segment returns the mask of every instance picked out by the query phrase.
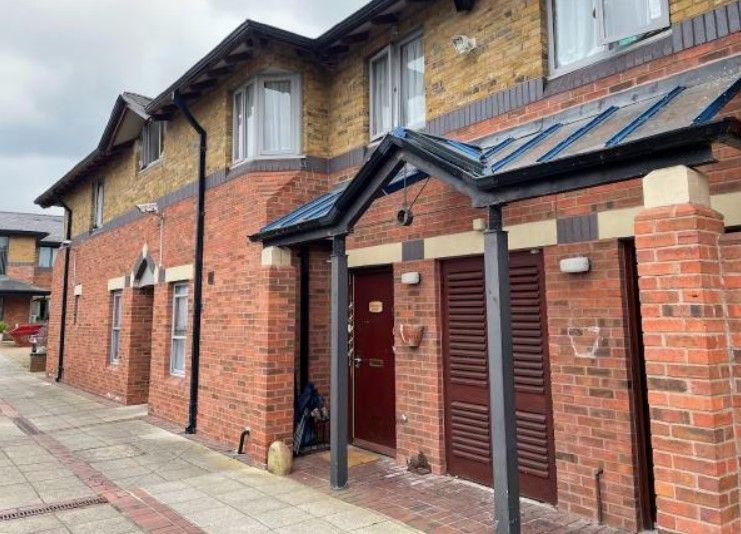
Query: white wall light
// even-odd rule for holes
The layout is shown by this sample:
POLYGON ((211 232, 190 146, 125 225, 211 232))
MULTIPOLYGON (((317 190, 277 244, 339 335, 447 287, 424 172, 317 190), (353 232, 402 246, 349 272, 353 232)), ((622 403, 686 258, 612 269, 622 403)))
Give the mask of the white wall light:
POLYGON ((560 261, 560 271, 564 273, 574 274, 575 273, 587 273, 590 269, 589 258, 582 256, 578 257, 566 258, 560 261))

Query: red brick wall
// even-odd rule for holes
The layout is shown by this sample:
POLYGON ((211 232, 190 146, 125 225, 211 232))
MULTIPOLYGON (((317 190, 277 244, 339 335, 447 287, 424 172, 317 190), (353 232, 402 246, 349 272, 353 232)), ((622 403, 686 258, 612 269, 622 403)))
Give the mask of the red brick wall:
POLYGON ((7 326, 9 330, 13 329, 17 324, 27 324, 29 320, 31 297, 23 297, 7 296, 3 297, 4 303, 3 321, 7 326))
MULTIPOLYGON (((669 531, 690 532, 739 532, 739 508, 738 445, 734 435, 732 363, 729 349, 728 322, 725 317, 727 292, 722 278, 718 242, 723 230, 722 216, 708 208, 689 204, 648 209, 636 218, 636 240, 649 394, 652 417, 651 425, 655 467, 659 528, 669 531)), ((726 284, 734 285, 734 278, 726 276, 726 284)), ((735 269, 732 260, 726 266, 735 269)))
POLYGON ((35 263, 11 263, 7 266, 6 273, 8 277, 30 284, 34 283, 35 269, 35 263))
POLYGON ((636 511, 631 438, 631 413, 629 399, 628 366, 618 242, 614 239, 594 242, 555 246, 544 249, 546 277, 546 291, 559 507, 583 516, 596 518, 597 503, 594 473, 600 468, 604 469, 602 491, 605 523, 630 529, 636 526, 636 511), (583 274, 563 274, 558 267, 561 259, 579 255, 588 256, 591 270, 583 274))
MULTIPOLYGON (((267 448, 274 439, 291 440, 294 360, 297 348, 296 308, 298 301, 296 268, 264 268, 261 264, 262 245, 249 243, 248 236, 273 219, 326 190, 323 178, 307 172, 255 173, 228 182, 207 192, 201 363, 198 421, 198 431, 223 443, 236 445, 243 428, 249 427, 253 430, 248 449, 258 463, 265 461, 267 448)), ((163 209, 165 248, 160 252, 159 218, 147 216, 123 226, 74 243, 70 272, 65 370, 65 381, 81 388, 125 402, 142 402, 145 381, 147 331, 142 326, 146 313, 134 309, 149 306, 134 298, 131 288, 125 291, 122 339, 127 340, 127 350, 121 354, 124 365, 107 365, 110 318, 108 280, 130 274, 145 244, 154 262, 169 268, 193 262, 194 200, 188 199, 163 209), (82 285, 77 319, 74 323, 74 285, 82 285)), ((152 299, 154 323, 151 332, 151 363, 149 399, 151 414, 182 424, 187 420, 190 362, 186 355, 186 378, 172 377, 169 372, 171 309, 171 287, 162 283, 156 286, 152 299)), ((54 305, 47 372, 52 373, 56 370, 60 306, 54 305)), ((62 260, 55 265, 56 296, 61 294, 62 260)))
POLYGON ((153 318, 154 288, 146 289, 124 289, 121 359, 124 366, 126 404, 139 404, 146 403, 148 399, 149 389, 152 331, 154 327, 153 318))
MULTIPOLYGON (((151 414, 167 419, 185 428, 188 420, 188 390, 190 382, 191 362, 191 336, 186 336, 185 359, 185 376, 172 375, 170 369, 173 284, 159 284, 155 287, 153 302, 153 321, 154 327, 151 334, 151 361, 150 365, 149 410, 151 414)), ((189 286, 189 310, 192 311, 192 282, 189 286)), ((192 312, 191 314, 188 331, 192 332, 192 312)))
POLYGON ((330 380, 329 368, 330 356, 330 337, 329 332, 330 310, 330 280, 329 251, 320 249, 310 249, 310 271, 309 275, 310 283, 309 308, 310 331, 309 340, 309 381, 313 383, 324 398, 327 406, 329 402, 330 380))
MULTIPOLYGON (((726 327, 728 335, 730 353, 729 358, 732 364, 733 396, 735 439, 737 444, 741 444, 741 232, 736 232, 723 235, 720 239, 723 279, 725 290, 725 300, 727 323, 726 327)), ((741 469, 741 450, 739 450, 739 466, 741 469)))
POLYGON ((394 300, 396 393, 397 443, 396 457, 398 462, 403 464, 422 451, 429 460, 434 472, 445 473, 443 381, 443 361, 441 343, 440 315, 441 311, 440 280, 437 263, 433 260, 394 263, 394 300), (425 329, 420 346, 416 348, 404 346, 399 329, 403 326, 421 326, 425 329), (405 272, 420 272, 421 282, 417 285, 405 285, 401 283, 401 275, 405 272), (401 416, 406 416, 406 423, 401 420, 401 416))

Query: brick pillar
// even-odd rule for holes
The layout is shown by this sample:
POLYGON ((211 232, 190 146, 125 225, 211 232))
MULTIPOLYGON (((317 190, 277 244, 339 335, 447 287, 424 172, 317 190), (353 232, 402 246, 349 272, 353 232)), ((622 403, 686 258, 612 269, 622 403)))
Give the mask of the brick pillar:
POLYGON ((120 354, 123 376, 123 399, 126 404, 139 404, 146 403, 148 399, 151 356, 151 350, 154 289, 127 289, 123 290, 121 339, 120 354))
POLYGON ((256 278, 254 287, 258 288, 258 310, 255 322, 256 330, 254 337, 253 356, 250 363, 251 373, 249 387, 251 391, 251 408, 247 424, 250 428, 249 453, 256 463, 266 463, 268 447, 276 440, 283 440, 290 445, 292 441, 293 429, 294 373, 298 334, 297 313, 298 272, 290 250, 271 247, 263 250, 261 266, 256 278))
POLYGON ((710 208, 707 179, 702 175, 683 166, 651 172, 643 181, 645 211, 636 217, 635 227, 641 302, 655 470, 659 529, 670 532, 739 532, 738 470, 734 437, 729 353, 723 314, 723 290, 720 268, 718 240, 723 231, 723 217, 710 208))
POLYGON ((440 326, 440 280, 435 260, 421 260, 394 264, 394 294, 396 397, 397 427, 397 462, 404 465, 412 457, 422 451, 427 457, 434 472, 440 474, 446 472, 444 436, 443 363, 440 326), (425 328, 420 346, 413 348, 404 345, 399 331, 401 326, 421 326, 425 328), (420 272, 421 280, 419 284, 407 285, 401 283, 401 275, 406 272, 420 272))

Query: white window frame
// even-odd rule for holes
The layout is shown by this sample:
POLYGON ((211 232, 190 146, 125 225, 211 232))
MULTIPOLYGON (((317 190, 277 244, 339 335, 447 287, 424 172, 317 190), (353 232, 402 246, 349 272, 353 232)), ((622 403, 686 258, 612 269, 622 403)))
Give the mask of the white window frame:
POLYGON ((185 376, 185 366, 187 338, 188 329, 187 324, 185 330, 180 334, 176 332, 176 318, 177 304, 179 299, 185 301, 186 316, 189 317, 190 312, 189 305, 189 283, 178 282, 173 285, 173 290, 171 320, 170 367, 170 375, 181 377, 185 376), (176 368, 174 356, 175 352, 175 340, 182 341, 183 351, 182 368, 176 368), (178 290, 183 290, 183 293, 178 294, 178 290))
POLYGON ((273 72, 258 75, 252 78, 243 86, 234 92, 232 100, 232 159, 235 164, 253 160, 266 159, 273 159, 277 157, 300 157, 302 149, 303 112, 302 107, 302 90, 301 77, 294 73, 273 72), (264 148, 263 122, 265 117, 264 108, 264 92, 265 82, 288 81, 291 85, 291 127, 292 133, 290 149, 284 150, 271 151, 264 148), (237 95, 241 95, 241 112, 243 117, 242 126, 245 130, 242 132, 243 146, 238 148, 238 143, 233 139, 238 135, 238 125, 236 109, 237 95), (246 111, 247 91, 251 89, 252 93, 253 108, 252 131, 248 130, 248 124, 246 111))
POLYGON ((615 36, 609 39, 605 36, 603 0, 593 0, 597 39, 597 45, 603 46, 603 51, 584 58, 563 66, 558 66, 556 59, 556 42, 555 13, 554 0, 546 0, 548 23, 549 53, 549 77, 554 78, 600 62, 611 57, 619 56, 633 49, 650 43, 665 36, 670 30, 670 20, 668 0, 660 0, 662 4, 662 17, 653 25, 641 30, 641 32, 633 35, 615 36), (621 46, 617 42, 631 37, 637 37, 636 42, 621 46))
POLYGON ((164 154, 164 135, 165 123, 160 121, 148 120, 142 128, 139 140, 140 144, 139 159, 139 171, 144 170, 160 161, 164 154), (156 125, 158 132, 158 148, 159 152, 156 158, 152 159, 149 150, 149 138, 152 134, 152 130, 156 125))
MULTIPOLYGON (((401 40, 388 45, 369 58, 368 62, 369 98, 368 105, 370 120, 370 139, 372 143, 382 137, 397 126, 401 126, 411 129, 420 129, 426 126, 426 106, 425 110, 425 117, 420 122, 409 124, 401 124, 401 111, 402 107, 401 98, 401 48, 413 41, 418 40, 422 41, 423 49, 423 61, 425 57, 422 31, 415 31, 406 36, 401 40), (374 62, 384 56, 388 57, 388 86, 391 118, 389 122, 391 129, 380 131, 376 128, 373 111, 374 93, 374 76, 372 66, 374 62)), ((425 101, 426 99, 426 83, 425 85, 425 101)))
POLYGON ((101 179, 93 181, 93 189, 94 187, 93 196, 93 229, 101 228, 103 224, 104 214, 105 190, 105 182, 101 179))
POLYGON ((58 249, 56 247, 41 245, 39 248, 39 255, 37 265, 40 268, 53 268, 58 249), (47 265, 42 263, 42 251, 46 250, 50 251, 49 252, 49 264, 47 265))
POLYGON ((369 75, 369 103, 370 125, 370 139, 374 140, 381 137, 386 134, 389 130, 380 130, 375 123, 373 106, 375 94, 375 77, 373 69, 373 64, 381 58, 386 57, 388 66, 387 73, 387 87, 388 97, 390 104, 388 113, 391 113, 387 120, 393 129, 394 119, 396 115, 394 108, 394 86, 393 73, 392 46, 388 45, 369 59, 368 65, 369 75))
POLYGON ((123 307, 122 291, 118 290, 111 293, 112 304, 111 309, 111 335, 110 339, 108 360, 109 364, 114 365, 120 363, 121 328, 122 311, 123 307))
POLYGON ((0 246, 0 275, 7 275, 7 264, 9 255, 9 251, 10 239, 8 236, 0 235, 0 244, 3 246, 0 246))

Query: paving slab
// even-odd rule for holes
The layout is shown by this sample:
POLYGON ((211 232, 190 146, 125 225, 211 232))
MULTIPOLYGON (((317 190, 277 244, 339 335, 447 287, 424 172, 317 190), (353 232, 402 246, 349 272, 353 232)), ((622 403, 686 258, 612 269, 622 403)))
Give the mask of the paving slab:
MULTIPOLYGON (((68 503, 71 499, 104 495, 113 501, 109 504, 95 504, 63 510, 39 509, 39 515, 20 520, 0 522, 0 533, 31 532, 99 533, 110 534, 151 531, 170 525, 172 531, 195 531, 225 534, 233 532, 335 533, 377 524, 391 523, 389 518, 328 496, 289 478, 275 476, 145 421, 147 406, 116 406, 67 387, 48 383, 41 376, 28 373, 15 361, 11 362, 4 355, 5 348, 0 345, 0 408, 4 408, 0 417, 0 512, 23 506, 68 503), (16 413, 25 426, 21 427, 9 414, 16 413)), ((405 527, 400 531, 415 532, 405 527)))

